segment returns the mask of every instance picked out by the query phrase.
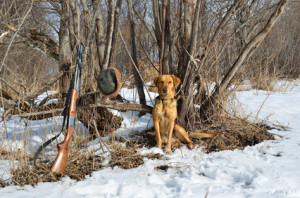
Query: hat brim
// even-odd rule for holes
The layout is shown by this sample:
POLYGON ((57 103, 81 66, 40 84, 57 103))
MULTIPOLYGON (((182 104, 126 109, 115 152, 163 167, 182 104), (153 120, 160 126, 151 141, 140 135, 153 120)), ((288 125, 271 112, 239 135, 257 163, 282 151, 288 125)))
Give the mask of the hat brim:
POLYGON ((121 76, 119 71, 114 67, 110 67, 107 69, 112 69, 114 72, 116 77, 117 85, 116 83, 116 88, 115 92, 114 92, 111 94, 107 95, 101 92, 102 96, 106 97, 107 98, 112 98, 116 97, 119 93, 121 88, 121 76))

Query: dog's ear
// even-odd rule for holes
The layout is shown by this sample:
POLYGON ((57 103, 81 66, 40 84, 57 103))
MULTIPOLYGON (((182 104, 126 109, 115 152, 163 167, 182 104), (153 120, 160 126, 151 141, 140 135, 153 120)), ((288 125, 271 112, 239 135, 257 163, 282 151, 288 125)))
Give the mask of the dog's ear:
POLYGON ((156 77, 155 77, 154 81, 153 81, 157 88, 158 86, 158 81, 160 77, 160 75, 156 77))
POLYGON ((172 76, 174 82, 174 86, 177 87, 178 87, 179 83, 180 85, 181 80, 177 77, 174 75, 172 75, 172 76))

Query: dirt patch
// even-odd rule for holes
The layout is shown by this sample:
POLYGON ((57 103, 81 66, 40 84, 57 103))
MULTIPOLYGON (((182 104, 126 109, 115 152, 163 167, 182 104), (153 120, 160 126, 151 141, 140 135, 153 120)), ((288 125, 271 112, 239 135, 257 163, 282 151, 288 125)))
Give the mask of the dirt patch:
POLYGON ((158 166, 154 169, 166 172, 169 168, 172 168, 172 166, 166 165, 160 165, 162 166, 158 166))

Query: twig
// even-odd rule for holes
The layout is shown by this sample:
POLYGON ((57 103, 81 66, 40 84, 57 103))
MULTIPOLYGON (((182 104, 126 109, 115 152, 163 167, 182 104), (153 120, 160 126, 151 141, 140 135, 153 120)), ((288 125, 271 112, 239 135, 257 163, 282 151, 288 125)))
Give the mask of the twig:
POLYGON ((5 134, 7 139, 8 139, 7 126, 6 117, 7 111, 6 113, 5 107, 4 100, 2 92, 2 85, 0 82, 0 89, 1 87, 0 92, 1 99, 3 111, 2 117, 3 115, 3 121, 2 119, 3 123, 4 132, 5 134))
POLYGON ((142 47, 143 50, 147 57, 147 58, 151 64, 154 69, 159 73, 159 71, 155 66, 151 60, 148 54, 144 48, 144 47, 140 41, 141 40, 137 39, 139 43, 142 47))
POLYGON ((15 83, 20 86, 22 86, 26 91, 26 87, 20 79, 20 76, 18 76, 13 72, 15 71, 12 71, 5 63, 4 66, 5 66, 7 71, 12 75, 17 82, 13 82, 15 83))
POLYGON ((3 67, 6 59, 8 55, 8 53, 15 38, 22 26, 25 20, 30 12, 32 8, 33 4, 34 1, 32 0, 30 6, 30 7, 25 15, 22 20, 21 23, 16 31, 13 36, 9 44, 5 54, 2 61, 0 68, 0 74, 1 72, 3 67))
POLYGON ((0 42, 2 38, 10 32, 8 31, 4 32, 0 35, 0 42))
POLYGON ((100 145, 103 152, 104 154, 104 151, 103 144, 106 148, 108 152, 109 150, 109 152, 112 156, 112 154, 110 150, 107 146, 103 141, 100 136, 99 132, 97 128, 97 125, 94 119, 93 118, 93 123, 96 131, 96 135, 99 140, 100 145))
POLYGON ((20 96, 21 94, 18 90, 14 88, 11 84, 4 79, 5 78, 0 77, 0 81, 1 81, 7 85, 9 87, 20 96))
POLYGON ((263 102, 260 106, 258 111, 257 112, 256 117, 255 115, 255 120, 257 120, 260 112, 261 112, 262 108, 269 97, 271 95, 268 94, 266 98, 265 98, 263 102))
POLYGON ((205 195, 205 198, 208 198, 209 190, 208 190, 205 195))
POLYGON ((133 6, 133 9, 135 13, 136 13, 138 17, 141 21, 144 26, 148 31, 155 42, 157 43, 157 40, 155 36, 148 26, 145 21, 140 14, 140 12, 139 14, 133 6))
POLYGON ((25 99, 29 98, 30 99, 36 98, 39 95, 48 90, 48 88, 52 86, 55 83, 63 76, 63 72, 60 73, 52 79, 50 80, 48 84, 47 84, 43 87, 38 90, 34 93, 25 97, 25 99))

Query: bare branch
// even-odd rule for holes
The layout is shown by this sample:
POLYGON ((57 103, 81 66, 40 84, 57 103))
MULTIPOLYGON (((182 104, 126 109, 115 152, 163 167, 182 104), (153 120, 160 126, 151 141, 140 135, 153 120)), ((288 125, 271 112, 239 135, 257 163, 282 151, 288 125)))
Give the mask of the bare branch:
POLYGON ((0 77, 0 81, 1 81, 7 85, 9 87, 16 93, 20 96, 21 94, 17 89, 6 80, 4 78, 0 77))
POLYGON ((218 98, 220 94, 221 93, 228 87, 232 79, 236 73, 241 67, 243 62, 247 56, 248 56, 250 51, 251 51, 255 48, 263 41, 266 36, 271 30, 275 23, 282 13, 285 7, 288 2, 288 0, 281 0, 278 4, 277 8, 276 9, 270 17, 267 23, 264 27, 244 48, 237 59, 232 66, 225 76, 220 85, 221 86, 217 86, 212 96, 212 98, 218 98))
POLYGON ((157 40, 154 34, 153 35, 153 31, 151 31, 149 27, 146 23, 144 19, 142 17, 138 11, 136 11, 136 10, 133 6, 133 9, 136 14, 144 26, 148 31, 150 34, 150 35, 154 41, 155 42, 157 43, 157 40))
MULTIPOLYGON (((29 32, 29 36, 20 32, 14 27, 10 25, 6 24, 2 24, 3 26, 18 35, 26 39, 24 42, 34 49, 35 49, 44 54, 56 62, 58 62, 59 57, 58 54, 59 48, 55 41, 54 41, 48 36, 44 34, 33 29, 29 32), (40 46, 39 43, 43 43, 43 47, 40 46)), ((4 58, 2 64, 3 66, 4 64, 4 58)))
POLYGON ((15 34, 14 34, 8 47, 5 54, 0 67, 0 74, 2 71, 3 67, 5 63, 6 58, 8 54, 12 44, 16 36, 20 30, 25 20, 30 12, 32 8, 33 2, 35 1, 31 1, 31 2, 30 6, 28 10, 24 16, 18 28, 15 32, 15 34))
POLYGON ((147 58, 151 64, 151 65, 159 74, 159 71, 155 66, 149 56, 144 47, 139 39, 138 40, 139 44, 141 45, 143 50, 146 55, 147 58))

